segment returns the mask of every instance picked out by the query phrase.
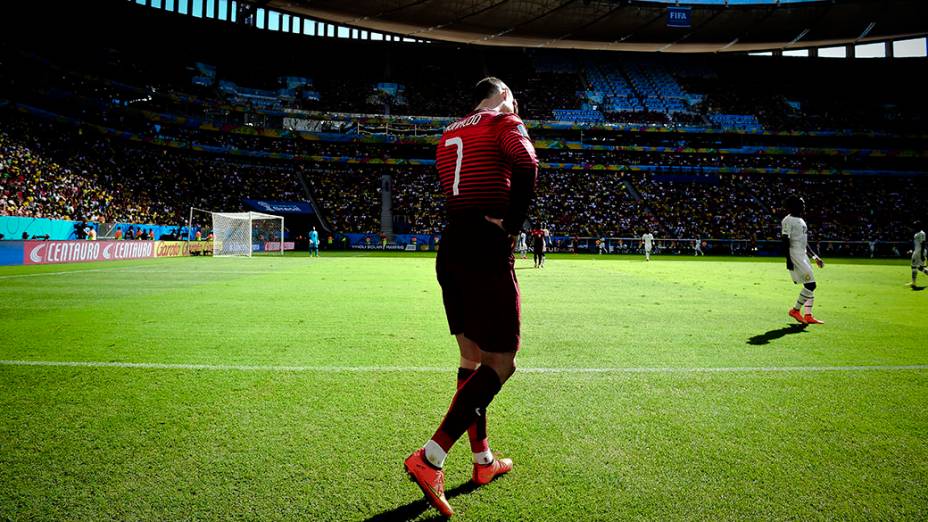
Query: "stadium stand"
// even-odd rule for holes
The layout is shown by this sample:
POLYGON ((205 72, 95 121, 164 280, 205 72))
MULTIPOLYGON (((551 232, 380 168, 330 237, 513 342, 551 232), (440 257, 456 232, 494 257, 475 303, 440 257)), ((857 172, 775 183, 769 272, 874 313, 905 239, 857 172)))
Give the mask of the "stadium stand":
POLYGON ((497 51, 491 60, 483 53, 439 46, 416 46, 400 57, 361 42, 340 42, 339 60, 356 57, 355 68, 340 75, 322 74, 336 66, 334 57, 322 51, 333 43, 298 42, 318 59, 307 65, 273 52, 259 68, 236 64, 237 47, 296 43, 292 35, 256 38, 244 31, 234 43, 219 28, 166 18, 152 24, 171 24, 179 38, 153 51, 140 40, 81 40, 68 47, 2 39, 2 67, 18 73, 0 75, 2 213, 6 215, 181 224, 190 206, 235 210, 247 198, 313 200, 334 232, 378 233, 383 230, 380 185, 383 174, 392 178, 392 229, 398 233, 434 234, 441 229, 441 203, 432 166, 436 138, 451 118, 468 112, 465 91, 472 81, 489 70, 507 78, 517 93, 542 163, 537 202, 530 220, 547 225, 558 235, 631 237, 648 228, 661 238, 775 239, 780 200, 789 190, 803 190, 813 202, 811 219, 820 238, 839 241, 891 240, 907 235, 905 219, 926 196, 924 112, 917 89, 901 88, 890 95, 866 96, 878 82, 907 77, 918 65, 830 64, 795 65, 770 60, 761 64, 746 57, 712 57, 695 64, 674 58, 585 53, 582 61, 567 51, 497 51), (449 54, 461 66, 452 73, 428 64, 449 54), (184 35, 194 32, 205 45, 194 54, 183 46, 184 35), (813 88, 823 78, 842 83, 843 89, 813 88))

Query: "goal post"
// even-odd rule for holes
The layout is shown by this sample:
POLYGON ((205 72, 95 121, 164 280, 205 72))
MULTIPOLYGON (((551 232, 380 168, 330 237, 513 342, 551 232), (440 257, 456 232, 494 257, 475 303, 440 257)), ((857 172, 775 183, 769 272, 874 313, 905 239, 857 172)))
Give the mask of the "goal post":
POLYGON ((190 207, 189 215, 185 237, 186 241, 193 241, 197 239, 197 232, 201 233, 199 239, 206 239, 211 231, 212 221, 212 211, 195 207, 190 207))
POLYGON ((284 250, 284 217, 256 212, 212 212, 212 229, 214 237, 213 250, 213 256, 244 256, 251 257, 256 252, 283 254, 284 250))

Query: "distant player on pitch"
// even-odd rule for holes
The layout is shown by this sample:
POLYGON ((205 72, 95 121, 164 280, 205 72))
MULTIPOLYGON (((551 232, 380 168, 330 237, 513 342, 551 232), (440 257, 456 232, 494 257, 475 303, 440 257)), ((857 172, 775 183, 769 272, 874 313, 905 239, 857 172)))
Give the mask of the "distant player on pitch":
POLYGON ((643 245, 646 259, 646 261, 650 261, 651 254, 653 245, 654 237, 652 233, 646 230, 646 233, 642 235, 641 240, 641 244, 643 245))
POLYGON ((318 233, 315 227, 313 227, 310 233, 309 242, 310 255, 313 257, 318 257, 319 253, 319 240, 318 233))
POLYGON ((917 273, 920 271, 928 275, 928 270, 925 263, 926 255, 926 234, 919 223, 915 223, 916 234, 914 236, 914 242, 911 263, 912 270, 911 272, 912 280, 910 284, 913 288, 917 288, 916 283, 917 273))
POLYGON ((807 226, 802 216, 806 207, 804 201, 800 196, 792 195, 786 199, 784 206, 789 213, 782 221, 782 239, 786 260, 786 266, 790 273, 794 284, 804 285, 795 304, 788 312, 789 316, 802 324, 825 324, 817 319, 812 315, 812 310, 816 285, 811 266, 809 262, 810 255, 820 269, 824 267, 824 262, 808 246, 807 226))
POLYGON ((533 247, 534 268, 544 268, 545 255, 546 251, 546 235, 545 237, 546 230, 540 227, 536 227, 531 232, 533 247))
POLYGON ((517 249, 520 253, 521 259, 527 259, 527 248, 528 250, 527 241, 527 236, 525 231, 521 231, 519 235, 517 249))
POLYGON ((487 437, 487 408, 515 369, 515 357, 519 348, 521 315, 520 292, 514 268, 513 250, 533 195, 538 163, 528 132, 517 114, 517 106, 510 88, 499 79, 490 77, 479 81, 472 90, 473 111, 446 127, 438 144, 436 163, 441 187, 446 203, 447 223, 436 261, 436 270, 450 331, 456 338, 460 351, 460 366, 457 373, 457 391, 442 422, 429 441, 405 460, 405 470, 422 491, 430 504, 447 518, 454 513, 444 493, 443 467, 447 453, 464 432, 468 433, 473 457, 472 483, 483 485, 512 470, 512 459, 496 458, 491 451, 487 437))

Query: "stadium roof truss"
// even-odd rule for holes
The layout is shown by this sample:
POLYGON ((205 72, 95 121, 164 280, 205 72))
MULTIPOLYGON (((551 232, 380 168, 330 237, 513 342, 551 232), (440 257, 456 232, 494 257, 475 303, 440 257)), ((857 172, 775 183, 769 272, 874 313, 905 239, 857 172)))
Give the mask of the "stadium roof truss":
POLYGON ((337 24, 413 38, 482 45, 660 52, 747 52, 835 46, 925 36, 928 32, 928 0, 752 0, 715 0, 680 0, 673 7, 668 0, 351 0, 269 0, 267 7, 337 24), (668 10, 674 7, 688 8, 688 28, 668 27, 668 10))

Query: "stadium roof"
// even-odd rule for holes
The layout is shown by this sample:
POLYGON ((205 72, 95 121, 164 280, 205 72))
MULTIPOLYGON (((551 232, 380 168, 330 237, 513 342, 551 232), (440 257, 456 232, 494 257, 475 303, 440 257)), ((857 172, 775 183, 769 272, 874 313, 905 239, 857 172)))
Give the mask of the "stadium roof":
POLYGON ((661 52, 737 52, 834 46, 928 35, 928 0, 667 0, 352 0, 258 0, 260 5, 342 25, 424 39, 483 45, 661 52), (668 11, 671 3, 689 8, 689 28, 668 27, 668 11))

